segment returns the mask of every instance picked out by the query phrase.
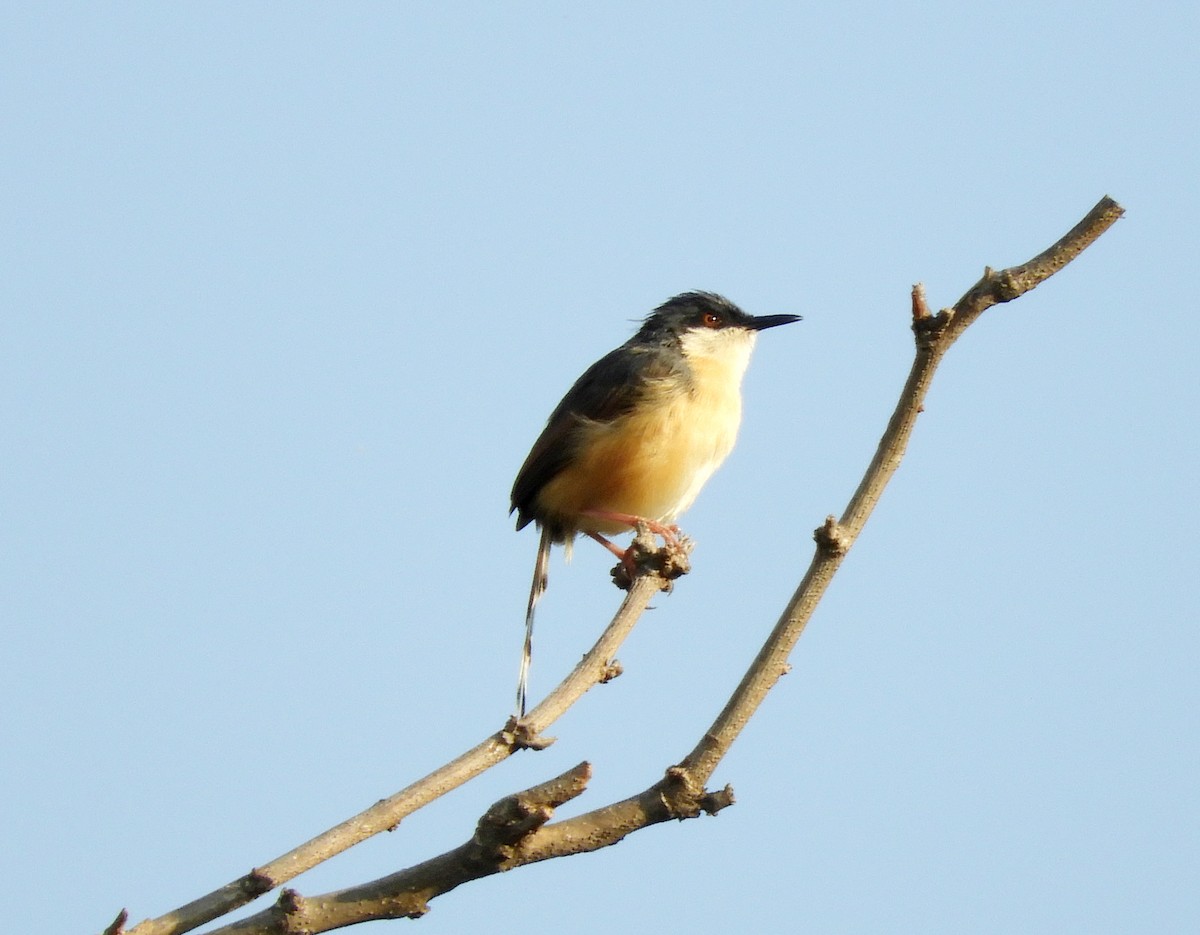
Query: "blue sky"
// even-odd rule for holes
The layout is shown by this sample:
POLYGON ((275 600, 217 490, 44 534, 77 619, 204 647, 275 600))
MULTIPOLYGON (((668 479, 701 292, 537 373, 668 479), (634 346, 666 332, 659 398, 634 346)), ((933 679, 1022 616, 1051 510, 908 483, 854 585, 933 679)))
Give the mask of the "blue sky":
MULTIPOLYGON (((741 442, 682 523, 697 542, 693 573, 647 617, 621 653, 626 672, 563 718, 549 751, 519 755, 406 823, 295 881, 308 894, 365 881, 461 843, 490 801, 589 759, 597 775, 573 813, 644 788, 690 748, 736 682, 808 563, 811 529, 846 504, 883 428, 909 364, 908 288, 922 280, 935 307, 952 303, 989 266, 1017 264, 1054 241, 1107 192, 1129 215, 1074 264, 1020 302, 988 311, 943 364, 906 460, 797 648, 794 665, 713 778, 739 797, 720 817, 649 829, 604 852, 533 867, 465 887, 434 903, 421 932, 665 930, 858 933, 1183 931, 1196 927, 1197 806, 1196 421, 1197 13, 1193 4, 653 4, 45 4, 1 13, 0 284, 0 610, 4 623, 0 832, 17 860, 4 876, 12 931, 96 932, 124 905, 135 920, 163 913, 268 860, 415 779, 497 729, 510 705, 536 537, 506 516, 511 479, 549 411, 577 374, 668 295, 696 287, 722 292, 752 313, 800 312, 804 323, 764 334, 747 377, 741 442)), ((606 552, 582 543, 569 567, 556 554, 541 615, 533 692, 540 695, 587 647, 616 605, 606 552)))

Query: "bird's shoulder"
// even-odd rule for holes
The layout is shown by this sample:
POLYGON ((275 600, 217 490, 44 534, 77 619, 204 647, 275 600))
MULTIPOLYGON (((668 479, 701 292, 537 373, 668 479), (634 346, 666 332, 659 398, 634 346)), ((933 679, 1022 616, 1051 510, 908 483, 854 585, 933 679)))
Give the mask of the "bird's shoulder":
POLYGON ((576 430, 581 422, 610 422, 634 409, 646 387, 656 381, 666 379, 678 372, 677 355, 671 355, 665 348, 623 345, 596 361, 575 382, 553 411, 517 475, 511 494, 511 510, 518 511, 518 529, 533 520, 534 499, 540 489, 562 470, 570 461, 576 430))
POLYGON ((634 407, 647 384, 670 377, 677 369, 672 355, 662 348, 625 345, 609 353, 590 366, 575 382, 552 413, 548 421, 548 426, 569 417, 587 419, 600 422, 609 421, 626 413, 634 407))

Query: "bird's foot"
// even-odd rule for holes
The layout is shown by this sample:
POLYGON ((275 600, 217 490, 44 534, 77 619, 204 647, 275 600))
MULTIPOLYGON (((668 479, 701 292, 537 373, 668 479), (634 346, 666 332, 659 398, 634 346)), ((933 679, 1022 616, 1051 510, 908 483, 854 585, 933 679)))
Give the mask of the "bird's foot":
POLYGON ((671 590, 673 580, 690 571, 690 554, 694 546, 693 541, 681 533, 678 526, 667 526, 638 519, 636 526, 637 534, 629 547, 623 550, 612 549, 622 561, 610 571, 615 585, 627 591, 639 574, 652 574, 659 578, 664 591, 671 590), (664 540, 660 548, 655 541, 656 534, 664 540))

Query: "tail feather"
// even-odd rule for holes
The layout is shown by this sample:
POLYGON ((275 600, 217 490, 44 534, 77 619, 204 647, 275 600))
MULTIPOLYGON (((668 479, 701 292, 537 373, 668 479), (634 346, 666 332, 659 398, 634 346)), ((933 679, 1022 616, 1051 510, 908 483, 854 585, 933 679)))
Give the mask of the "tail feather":
POLYGON ((526 712, 527 689, 528 675, 531 663, 533 626, 536 605, 547 589, 549 557, 552 542, 550 531, 543 527, 541 533, 527 608, 525 634, 516 695, 516 718, 523 718, 526 712))

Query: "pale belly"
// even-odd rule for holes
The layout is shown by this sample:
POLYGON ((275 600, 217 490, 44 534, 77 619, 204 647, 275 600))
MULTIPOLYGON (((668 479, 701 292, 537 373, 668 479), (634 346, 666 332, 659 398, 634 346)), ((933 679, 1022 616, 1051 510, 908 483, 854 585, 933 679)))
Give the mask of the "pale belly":
POLYGON ((692 504, 699 492, 733 448, 740 421, 740 392, 717 396, 682 394, 648 412, 624 417, 612 423, 592 423, 585 427, 586 440, 580 447, 581 457, 544 487, 538 498, 542 506, 571 521, 577 530, 611 534, 629 531, 627 524, 584 514, 588 511, 624 513, 669 525, 692 504))

